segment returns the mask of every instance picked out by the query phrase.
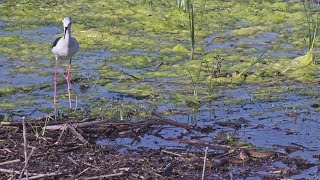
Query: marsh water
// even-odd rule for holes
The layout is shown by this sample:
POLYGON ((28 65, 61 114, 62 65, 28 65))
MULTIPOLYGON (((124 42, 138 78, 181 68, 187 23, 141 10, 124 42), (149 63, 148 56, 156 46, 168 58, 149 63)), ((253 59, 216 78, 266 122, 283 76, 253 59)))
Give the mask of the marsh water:
MULTIPOLYGON (((208 97, 201 96, 209 91, 206 85, 199 83, 198 88, 205 91, 199 91, 199 95, 196 99, 192 99, 192 84, 188 75, 180 76, 175 64, 183 64, 188 57, 177 52, 170 52, 164 55, 159 49, 178 43, 188 47, 188 43, 171 37, 163 38, 157 37, 148 37, 157 43, 150 46, 133 48, 120 51, 105 47, 98 48, 95 46, 91 48, 86 46, 77 53, 73 59, 71 74, 73 80, 72 87, 72 99, 74 110, 68 111, 67 88, 64 76, 67 65, 66 61, 59 61, 58 110, 73 115, 79 112, 91 111, 97 113, 104 110, 96 110, 101 107, 114 108, 113 119, 120 119, 122 111, 127 112, 133 107, 140 111, 162 113, 167 117, 175 121, 205 127, 211 127, 213 131, 203 134, 196 131, 183 137, 187 139, 196 139, 217 144, 214 138, 222 134, 231 134, 242 141, 250 143, 257 147, 279 150, 286 146, 294 146, 302 148, 289 156, 301 156, 316 164, 320 160, 314 157, 320 154, 320 148, 319 99, 320 91, 318 83, 304 83, 280 77, 276 80, 243 83, 232 86, 228 85, 218 84, 210 90, 213 95, 208 97), (188 105, 189 101, 200 102, 196 107, 188 105), (152 75, 158 71, 162 71, 163 75, 152 75), (222 124, 237 124, 237 129, 233 126, 222 124), (166 68, 163 72, 161 64, 166 68), (178 60, 174 59, 178 55, 178 60)), ((22 51, 23 59, 18 58, 20 53, 0 52, 0 84, 1 94, 0 113, 3 118, 17 121, 24 117, 31 119, 50 113, 53 109, 53 85, 54 57, 51 53, 50 43, 63 32, 59 25, 41 26, 28 29, 22 29, 7 30, 7 28, 17 28, 12 23, 0 20, 0 37, 18 39, 7 46, 14 51, 22 51), (19 48, 13 43, 23 43, 26 47, 31 41, 33 48, 19 48), (36 49, 41 47, 41 52, 36 49)), ((283 40, 283 34, 277 30, 271 29, 260 33, 237 36, 232 31, 238 27, 231 27, 215 31, 201 38, 204 53, 209 54, 213 52, 222 58, 223 71, 234 64, 240 62, 246 62, 246 58, 256 58, 265 52, 266 59, 293 59, 306 53, 307 47, 298 47, 292 42, 283 40), (240 53, 229 59, 228 54, 236 53, 240 53)), ((129 137, 110 139, 100 138, 96 144, 122 146, 121 152, 125 154, 128 149, 135 149, 140 147, 157 148, 161 147, 180 148, 193 148, 199 151, 204 149, 166 140, 146 133, 138 143, 129 137)), ((184 129, 168 126, 159 133, 164 137, 177 137, 184 133, 184 129)), ((307 178, 320 175, 316 166, 292 178, 307 178)), ((257 70, 261 67, 252 66, 251 71, 257 70)), ((290 27, 285 32, 290 33, 290 27)), ((128 34, 134 36, 141 36, 136 34, 128 34)), ((80 30, 76 27, 74 31, 80 30)))

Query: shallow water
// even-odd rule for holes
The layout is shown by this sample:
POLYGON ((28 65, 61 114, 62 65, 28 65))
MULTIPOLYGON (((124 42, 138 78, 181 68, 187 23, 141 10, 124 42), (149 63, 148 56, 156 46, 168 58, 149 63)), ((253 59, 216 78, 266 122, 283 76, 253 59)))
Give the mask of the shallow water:
MULTIPOLYGON (((259 147, 274 149, 278 146, 293 146, 297 144, 306 148, 291 154, 291 156, 302 156, 313 162, 318 162, 313 156, 320 154, 320 125, 318 121, 319 113, 311 105, 317 102, 315 97, 311 95, 303 96, 301 92, 315 92, 319 95, 319 87, 295 83, 284 84, 279 85, 297 90, 280 93, 270 91, 271 96, 278 98, 270 100, 267 97, 264 101, 253 96, 262 89, 269 89, 258 85, 243 85, 237 88, 229 89, 221 89, 216 91, 218 98, 196 110, 192 110, 184 105, 172 103, 169 95, 164 95, 168 102, 160 105, 156 108, 157 113, 172 109, 180 110, 187 115, 170 115, 166 117, 173 120, 202 127, 214 127, 215 131, 206 134, 198 140, 210 141, 221 132, 227 131, 232 133, 243 141, 250 142, 259 147), (242 127, 238 130, 231 127, 222 127, 217 123, 225 120, 240 123, 242 127), (247 123, 241 123, 241 119, 246 119, 247 123), (293 117, 289 117, 292 112, 297 114, 293 117)), ((1 102, 18 102, 16 108, 8 110, 0 107, 0 114, 13 113, 12 119, 19 120, 23 116, 34 118, 47 114, 40 108, 52 108, 54 56, 50 59, 40 59, 37 63, 21 61, 19 59, 11 60, 7 54, 0 54, 0 87, 8 87, 34 86, 48 83, 48 87, 34 89, 29 92, 19 92, 1 96, 1 102), (27 67, 32 66, 27 73, 15 72, 16 67, 27 67), (21 98, 25 101, 20 102, 21 98)), ((132 75, 155 70, 151 68, 132 69, 124 67, 121 63, 109 62, 109 58, 131 55, 142 55, 150 57, 160 56, 158 52, 147 52, 142 49, 134 49, 118 54, 114 54, 105 49, 81 51, 74 58, 72 69, 72 76, 86 80, 90 86, 87 91, 82 92, 80 88, 81 82, 77 82, 72 85, 72 89, 78 98, 78 108, 84 108, 95 102, 91 99, 107 98, 111 99, 115 98, 127 101, 143 103, 147 100, 140 100, 127 94, 111 91, 103 85, 94 84, 101 76, 97 68, 107 66, 120 72, 124 72, 132 75)), ((272 46, 272 42, 278 40, 278 33, 269 32, 253 37, 228 38, 223 41, 215 43, 214 39, 219 36, 229 36, 230 32, 226 32, 221 35, 214 34, 205 38, 206 45, 205 50, 209 52, 215 49, 221 49, 232 52, 237 45, 243 48, 253 48, 257 50, 252 56, 260 56, 262 52, 269 50, 272 46)), ((161 147, 172 148, 194 148, 201 151, 201 149, 182 143, 173 142, 146 133, 138 142, 128 137, 109 139, 99 139, 96 144, 122 146, 121 151, 125 152, 129 149, 135 149, 140 147, 157 148, 161 147)), ((0 36, 17 35, 35 42, 51 42, 61 30, 57 27, 41 27, 34 30, 19 30, 11 32, 0 31, 0 36)), ((273 57, 284 56, 291 58, 296 57, 304 53, 304 49, 300 50, 293 49, 290 44, 281 44, 291 51, 279 50, 266 54, 273 57)), ((158 88, 159 83, 167 82, 161 85, 161 89, 167 91, 182 88, 178 85, 172 84, 175 78, 147 78, 156 81, 148 83, 158 88)), ((167 126, 160 133, 164 138, 174 138, 184 133, 184 129, 167 126)), ((63 80, 67 62, 60 62, 59 79, 63 80)), ((65 82, 58 87, 59 96, 65 96, 67 91, 65 82)), ((316 172, 312 167, 308 172, 294 177, 295 178, 305 177, 316 172)), ((58 105, 67 107, 68 103, 66 98, 60 98, 58 105)), ((193 136, 202 135, 198 132, 194 132, 183 137, 191 140, 193 136)), ((112 82, 122 84, 117 79, 112 82)), ((0 26, 7 25, 0 21, 0 26)), ((139 86, 140 81, 133 85, 139 86)))

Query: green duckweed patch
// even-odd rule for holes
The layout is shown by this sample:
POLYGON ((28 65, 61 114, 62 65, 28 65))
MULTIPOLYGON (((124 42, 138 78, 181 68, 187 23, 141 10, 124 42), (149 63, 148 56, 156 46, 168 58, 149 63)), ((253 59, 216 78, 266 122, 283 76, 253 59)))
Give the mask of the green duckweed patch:
MULTIPOLYGON (((137 118, 146 119, 152 116, 155 111, 155 107, 151 103, 147 102, 141 103, 137 103, 128 101, 124 101, 115 99, 110 100, 110 99, 101 98, 90 106, 89 111, 90 117, 108 118, 109 119, 119 121, 117 120, 122 120, 127 119, 133 117, 133 116, 137 118)), ((76 111, 78 112, 69 112, 74 114, 74 116, 82 116, 80 115, 84 112, 80 112, 76 111)))
POLYGON ((0 37, 0 53, 4 54, 8 54, 10 57, 10 59, 29 62, 34 63, 36 63, 32 61, 37 61, 37 59, 49 57, 50 45, 49 43, 45 43, 33 42, 33 41, 22 38, 17 35, 13 35, 13 36, 4 37, 0 37))
MULTIPOLYGON (((65 3, 61 0, 57 1, 44 1, 32 0, 23 2, 15 0, 1 4, 0 20, 10 24, 4 27, 4 32, 12 32, 10 36, 0 37, 0 53, 8 55, 6 62, 21 61, 27 63, 22 65, 18 64, 10 73, 15 74, 36 74, 49 77, 53 74, 54 58, 50 51, 51 45, 49 41, 37 42, 25 38, 15 31, 35 29, 46 26, 61 28, 61 20, 63 16, 73 16, 73 35, 79 42, 81 49, 75 60, 86 61, 86 57, 81 56, 81 53, 104 49, 111 53, 111 57, 97 57, 104 62, 90 70, 97 74, 92 82, 83 82, 91 85, 104 87, 105 91, 120 93, 126 97, 134 97, 138 99, 156 98, 160 104, 165 101, 161 93, 165 92, 172 99, 167 100, 178 104, 185 105, 189 102, 205 101, 214 95, 219 88, 236 88, 244 84, 257 84, 275 82, 285 79, 316 82, 319 66, 315 64, 303 63, 299 66, 299 58, 272 56, 276 51, 281 50, 289 53, 294 50, 298 51, 305 46, 305 19, 302 3, 288 3, 280 1, 268 1, 260 2, 254 1, 226 2, 221 0, 209 1, 195 0, 195 48, 193 61, 189 58, 191 48, 189 27, 188 13, 176 6, 176 2, 160 0, 151 5, 146 1, 94 1, 84 0, 65 3), (276 34, 276 38, 270 40, 262 35, 271 32, 276 34), (264 53, 268 49, 263 62, 255 63, 260 54, 264 53), (51 68, 52 72, 39 71, 40 67, 51 68), (160 82, 171 81, 176 86, 169 86, 160 82), (155 80, 149 84, 143 80, 155 80), (245 38, 245 43, 238 39, 245 38), (209 47, 214 44, 214 48, 209 47)), ((52 91, 53 87, 49 83, 45 88, 41 85, 16 89, 3 87, 0 91, 0 95, 9 95, 41 89, 52 91)), ((255 98, 263 100, 270 98, 274 100, 282 99, 272 93, 286 93, 278 91, 264 92, 255 94, 255 98)), ((78 63, 71 73, 83 73, 78 63)), ((241 104, 244 100, 225 101, 229 104, 241 104)), ((88 93, 98 93, 92 87, 88 93)), ((58 84, 64 81, 60 74, 58 84)), ((62 67, 66 68, 66 63, 62 62, 62 67)), ((98 60, 87 63, 96 64, 98 60)))
POLYGON ((12 87, 3 87, 1 88, 0 89, 0 95, 2 96, 8 94, 14 94, 16 92, 16 88, 12 87))
POLYGON ((267 31, 269 30, 265 27, 261 26, 256 26, 254 27, 247 27, 239 29, 238 29, 231 31, 231 35, 236 36, 249 36, 256 35, 260 33, 262 33, 267 31))
POLYGON ((119 85, 111 84, 111 83, 107 85, 106 88, 111 91, 118 92, 125 94, 127 94, 131 96, 134 96, 138 98, 144 98, 149 97, 152 95, 156 95, 158 94, 157 91, 154 90, 153 86, 145 84, 143 84, 138 86, 127 84, 123 84, 119 85))
POLYGON ((11 110, 17 107, 16 104, 15 104, 8 102, 6 103, 2 103, 0 104, 0 108, 7 110, 11 110))

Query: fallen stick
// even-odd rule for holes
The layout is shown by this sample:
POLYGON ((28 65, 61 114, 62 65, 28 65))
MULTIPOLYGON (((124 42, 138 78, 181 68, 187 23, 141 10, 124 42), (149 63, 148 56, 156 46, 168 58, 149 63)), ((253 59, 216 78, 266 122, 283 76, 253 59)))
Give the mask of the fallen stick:
POLYGON ((26 180, 39 179, 49 177, 59 176, 63 174, 61 173, 49 173, 45 174, 40 174, 33 176, 29 177, 28 179, 26 178, 20 179, 22 180, 26 180))
MULTIPOLYGON (((19 179, 23 178, 22 177, 23 172, 27 170, 28 166, 28 163, 31 157, 34 152, 34 150, 37 148, 33 147, 31 150, 30 154, 29 155, 25 161, 26 161, 25 164, 25 165, 22 171, 21 171, 19 179)), ((28 172, 24 173, 27 174, 26 177, 27 179, 28 177, 28 172)))
MULTIPOLYGON (((69 123, 70 126, 75 127, 80 127, 80 128, 93 126, 96 125, 106 123, 108 125, 132 125, 135 123, 110 123, 110 121, 108 120, 97 120, 95 121, 87 122, 83 122, 69 123)), ((49 125, 45 128, 48 130, 59 130, 63 128, 64 124, 59 124, 57 125, 49 125)))
POLYGON ((84 162, 82 163, 92 168, 94 168, 98 170, 99 169, 101 168, 99 167, 94 165, 87 162, 84 162))
POLYGON ((162 138, 169 141, 171 141, 181 143, 192 145, 204 146, 206 147, 208 146, 209 148, 216 149, 221 149, 226 150, 224 149, 228 149, 232 148, 230 146, 222 145, 214 145, 209 142, 197 140, 187 140, 175 138, 162 138))
POLYGON ((67 128, 67 124, 64 124, 64 125, 58 139, 54 144, 59 144, 60 141, 64 133, 67 128))
POLYGON ((50 114, 45 115, 37 118, 33 120, 39 121, 46 120, 48 118, 54 119, 55 114, 54 113, 50 113, 50 114))
POLYGON ((3 126, 21 126, 21 123, 19 122, 10 122, 2 121, 1 123, 0 121, 0 125, 3 126))
POLYGON ((84 173, 90 169, 90 167, 89 167, 85 169, 75 176, 75 177, 79 177, 80 175, 84 173))
POLYGON ((0 172, 7 173, 21 174, 20 173, 20 171, 17 171, 8 169, 0 168, 0 172))
POLYGON ((3 162, 0 163, 0 167, 2 165, 5 165, 13 163, 20 162, 20 159, 14 159, 16 160, 12 160, 3 162))
POLYGON ((114 177, 123 175, 125 173, 121 172, 119 173, 104 175, 96 176, 85 178, 83 179, 88 180, 92 180, 106 178, 114 177))
POLYGON ((71 131, 81 142, 85 144, 89 144, 89 143, 81 134, 76 131, 74 127, 73 127, 68 124, 67 125, 67 126, 71 131))
MULTIPOLYGON (((0 168, 0 172, 7 173, 16 174, 20 174, 21 172, 20 171, 12 170, 8 169, 0 168)), ((29 173, 29 175, 37 175, 34 173, 29 173)))
MULTIPOLYGON (((41 126, 47 125, 45 124, 47 123, 43 121, 47 119, 45 118, 51 118, 51 116, 45 115, 47 116, 43 116, 43 117, 30 120, 28 122, 27 126, 32 126, 30 125, 31 123, 34 127, 34 124, 41 126)), ((20 127, 22 126, 21 122, 10 122, 2 121, 1 123, 0 121, 0 125, 3 126, 9 126, 20 127)), ((51 125, 60 124, 59 122, 50 121, 49 124, 51 125)))
POLYGON ((79 166, 79 163, 78 163, 73 159, 69 156, 66 157, 74 164, 78 166, 79 166))
POLYGON ((159 122, 163 122, 163 123, 171 125, 176 127, 180 127, 186 129, 199 129, 199 127, 193 126, 188 124, 175 121, 170 119, 165 119, 160 117, 156 119, 153 119, 159 122))
POLYGON ((226 153, 215 157, 215 159, 219 159, 225 156, 227 156, 235 152, 235 150, 233 149, 231 149, 226 153))
POLYGON ((165 150, 161 150, 161 152, 166 153, 172 155, 174 155, 180 157, 183 155, 169 151, 165 150))

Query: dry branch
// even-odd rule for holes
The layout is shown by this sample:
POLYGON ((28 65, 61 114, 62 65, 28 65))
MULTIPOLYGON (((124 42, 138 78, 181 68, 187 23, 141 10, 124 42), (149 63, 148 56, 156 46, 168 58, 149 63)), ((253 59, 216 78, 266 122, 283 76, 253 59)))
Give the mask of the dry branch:
POLYGON ((59 138, 58 139, 54 144, 59 144, 60 141, 64 133, 67 128, 67 124, 64 124, 64 125, 60 134, 59 138))
POLYGON ((178 122, 170 119, 167 119, 159 117, 160 118, 152 119, 154 120, 158 122, 159 122, 173 126, 178 127, 180 127, 186 129, 200 130, 200 128, 194 125, 190 125, 185 123, 178 122))
POLYGON ((40 174, 33 176, 29 177, 28 179, 26 178, 20 179, 22 180, 26 180, 39 179, 49 177, 59 176, 63 174, 61 173, 49 173, 45 174, 40 174))
POLYGON ((176 153, 169 151, 165 150, 161 150, 161 152, 172 155, 180 157, 183 155, 176 153))
POLYGON ((70 126, 68 123, 67 126, 71 131, 81 142, 85 144, 89 144, 89 142, 85 139, 84 138, 81 134, 76 131, 74 127, 70 126))
MULTIPOLYGON (((108 120, 98 120, 89 122, 84 122, 68 123, 68 124, 73 127, 77 127, 81 128, 88 127, 96 125, 103 124, 105 123, 107 125, 132 125, 135 123, 110 123, 110 121, 108 120)), ((64 124, 59 124, 57 125, 49 125, 45 128, 48 130, 59 130, 63 128, 64 124)))
MULTIPOLYGON (((8 169, 0 168, 0 172, 14 174, 20 174, 20 171, 12 170, 8 169)), ((29 173, 29 175, 37 175, 34 173, 29 173)))
POLYGON ((22 177, 22 174, 25 170, 26 172, 25 175, 26 173, 26 178, 28 178, 28 174, 30 174, 26 171, 28 167, 28 163, 31 157, 34 152, 34 150, 37 148, 32 148, 30 153, 26 160, 25 161, 25 165, 22 171, 21 171, 19 179, 23 178, 22 177))
POLYGON ((0 163, 0 166, 9 164, 13 163, 20 162, 20 159, 14 159, 16 160, 12 160, 3 162, 0 163))

